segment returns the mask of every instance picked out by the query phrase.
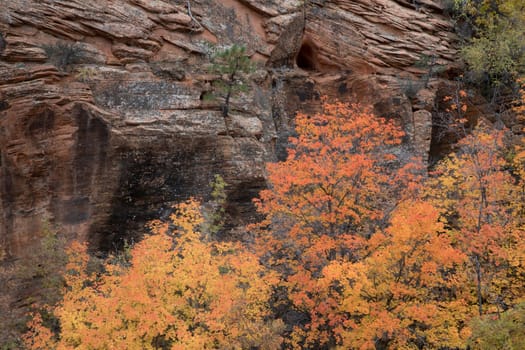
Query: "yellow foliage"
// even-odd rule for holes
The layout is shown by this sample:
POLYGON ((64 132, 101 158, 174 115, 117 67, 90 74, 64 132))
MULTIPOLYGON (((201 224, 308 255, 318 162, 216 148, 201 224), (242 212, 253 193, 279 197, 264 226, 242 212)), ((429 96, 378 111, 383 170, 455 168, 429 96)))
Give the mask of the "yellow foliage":
MULTIPOLYGON (((523 258, 523 243, 525 239, 525 233, 523 225, 523 185, 507 171, 508 165, 503 152, 505 131, 495 131, 489 132, 477 130, 460 142, 460 150, 438 165, 435 178, 429 183, 429 196, 433 201, 434 205, 442 210, 449 226, 453 229, 455 243, 469 258, 471 297, 469 301, 472 306, 477 306, 478 314, 496 312, 505 304, 511 305, 525 295, 525 262, 523 258)), ((514 161, 520 158, 519 153, 514 161)))
MULTIPOLYGON (((269 315, 268 301, 275 275, 263 270, 256 256, 246 251, 237 243, 207 243, 202 240, 198 225, 203 222, 196 201, 188 201, 177 206, 170 223, 155 222, 151 225, 152 233, 132 248, 131 266, 127 268, 106 264, 106 272, 99 275, 85 275, 88 256, 83 245, 73 244, 69 253, 68 274, 66 278, 68 286, 63 301, 52 312, 60 320, 61 330, 59 339, 50 348, 67 349, 155 349, 169 345, 173 349, 200 349, 213 348, 234 349, 256 347, 271 349, 278 347, 281 341, 279 334, 282 330, 281 321, 266 321, 269 315), (170 232, 169 224, 179 228, 174 232, 170 232)), ((29 348, 38 350, 38 345, 48 341, 49 335, 39 318, 34 318, 27 342, 29 348)))

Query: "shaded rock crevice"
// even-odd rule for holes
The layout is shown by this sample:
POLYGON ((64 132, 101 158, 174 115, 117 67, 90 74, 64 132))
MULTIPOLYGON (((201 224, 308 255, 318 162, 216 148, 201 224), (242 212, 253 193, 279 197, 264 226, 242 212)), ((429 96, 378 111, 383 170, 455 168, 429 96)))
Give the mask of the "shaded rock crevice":
POLYGON ((296 66, 304 70, 310 71, 314 71, 318 70, 317 53, 317 48, 309 40, 305 40, 302 44, 296 56, 296 66))

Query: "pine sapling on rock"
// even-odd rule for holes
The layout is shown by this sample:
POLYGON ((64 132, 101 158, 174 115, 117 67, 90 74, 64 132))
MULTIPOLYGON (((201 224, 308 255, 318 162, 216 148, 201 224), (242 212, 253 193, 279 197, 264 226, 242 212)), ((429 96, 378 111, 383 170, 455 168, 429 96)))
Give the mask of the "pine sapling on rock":
POLYGON ((255 66, 246 53, 246 47, 235 44, 227 48, 217 51, 212 57, 212 63, 209 68, 209 73, 219 76, 212 83, 212 91, 205 96, 208 99, 217 99, 221 100, 221 108, 223 117, 227 117, 230 109, 231 98, 239 93, 249 91, 249 82, 246 76, 255 70, 255 66))

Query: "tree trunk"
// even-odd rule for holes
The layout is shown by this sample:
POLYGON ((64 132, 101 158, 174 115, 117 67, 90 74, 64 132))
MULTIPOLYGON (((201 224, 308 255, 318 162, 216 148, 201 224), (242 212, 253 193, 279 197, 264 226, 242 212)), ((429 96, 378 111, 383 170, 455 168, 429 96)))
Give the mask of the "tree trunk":
POLYGON ((477 254, 474 256, 475 264, 476 277, 477 289, 477 299, 479 315, 482 316, 482 300, 481 279, 481 268, 479 260, 479 256, 477 254))

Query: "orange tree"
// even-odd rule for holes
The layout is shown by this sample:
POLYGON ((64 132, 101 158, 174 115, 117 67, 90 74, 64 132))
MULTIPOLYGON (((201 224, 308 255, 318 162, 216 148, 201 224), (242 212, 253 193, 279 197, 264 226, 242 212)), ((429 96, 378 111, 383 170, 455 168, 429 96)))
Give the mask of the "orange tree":
POLYGON ((462 321, 465 308, 461 287, 463 279, 461 268, 466 256, 454 247, 439 218, 439 211, 427 202, 417 201, 401 202, 392 215, 390 226, 372 236, 366 245, 366 252, 361 260, 354 262, 343 259, 336 259, 327 264, 315 278, 307 271, 302 271, 290 277, 288 282, 292 285, 290 297, 296 307, 310 315, 310 323, 303 327, 295 327, 292 336, 292 346, 300 348, 316 348, 328 345, 337 345, 346 349, 436 349, 442 347, 454 348, 462 346, 469 334, 462 321), (331 336, 333 344, 329 344, 331 336))
POLYGON ((106 264, 104 272, 97 275, 87 273, 88 258, 85 245, 76 243, 70 248, 66 279, 67 285, 63 300, 55 307, 49 310, 60 322, 60 334, 54 334, 45 325, 39 315, 35 316, 25 337, 26 346, 31 349, 195 349, 222 348, 226 349, 249 348, 274 349, 279 347, 282 322, 269 318, 268 300, 275 276, 264 271, 256 256, 246 251, 237 243, 204 242, 199 227, 203 220, 196 202, 190 201, 179 205, 170 222, 156 222, 152 224, 152 234, 134 246, 131 252, 131 263, 129 267, 106 264))
MULTIPOLYGON (((369 236, 385 227, 399 195, 399 186, 407 190, 415 188, 408 185, 413 181, 409 167, 401 170, 395 152, 404 133, 391 122, 377 117, 359 105, 325 102, 321 112, 312 116, 299 113, 296 119, 297 136, 290 139, 292 147, 286 161, 267 165, 270 189, 262 192, 256 203, 259 210, 266 217, 258 242, 263 262, 284 275, 275 306, 282 312, 288 323, 288 346, 295 348, 328 348, 339 345, 351 347, 349 333, 358 334, 357 328, 371 330, 367 336, 363 335, 361 344, 370 344, 383 336, 362 319, 368 317, 378 323, 384 315, 377 310, 390 304, 396 305, 384 312, 393 312, 391 319, 396 319, 407 304, 402 302, 407 297, 401 293, 368 298, 353 285, 370 278, 381 285, 370 288, 367 293, 372 293, 373 288, 389 289, 396 277, 388 270, 375 280, 370 269, 381 264, 394 268, 404 257, 392 256, 381 263, 378 256, 365 258, 371 254, 369 236), (369 310, 370 315, 364 315, 364 309, 369 310)), ((431 265, 432 258, 427 254, 406 270, 420 276, 447 259, 439 255, 431 265)), ((445 238, 437 238, 437 226, 418 234, 425 235, 420 251, 435 243, 437 252, 449 243, 445 238)), ((414 311, 411 316, 404 316, 401 325, 407 327, 417 322, 414 311)), ((430 294, 422 291, 411 299, 415 305, 430 294)), ((385 341, 393 344, 398 335, 387 334, 385 341)), ((407 294, 414 293, 418 284, 401 287, 410 290, 407 294)), ((457 254, 450 264, 457 264, 462 254, 457 254)), ((384 245, 394 245, 387 234, 384 245)), ((443 276, 437 270, 434 285, 443 276)), ((409 283, 402 279, 398 284, 409 283)))
POLYGON ((310 264, 321 264, 337 254, 348 255, 359 234, 365 236, 371 233, 373 222, 382 219, 385 211, 382 205, 387 202, 394 186, 390 169, 396 158, 391 150, 393 146, 400 144, 403 132, 391 122, 377 117, 361 106, 337 102, 329 103, 325 102, 321 112, 311 116, 298 112, 296 119, 296 137, 290 138, 291 147, 286 161, 267 165, 270 188, 260 193, 260 199, 256 201, 259 212, 265 215, 264 225, 271 225, 272 233, 264 237, 272 252, 272 259, 278 259, 282 255, 287 261, 299 259, 310 264), (337 245, 339 252, 334 251, 337 245))
POLYGON ((362 229, 371 220, 381 217, 380 200, 385 198, 385 189, 389 187, 386 164, 396 158, 388 151, 389 147, 400 144, 403 132, 392 123, 375 116, 361 106, 337 102, 335 103, 324 103, 322 112, 311 116, 298 112, 296 119, 296 128, 297 136, 290 138, 291 147, 286 161, 268 165, 268 176, 272 189, 262 192, 258 210, 274 219, 286 221, 289 225, 319 232, 332 236, 362 229))

